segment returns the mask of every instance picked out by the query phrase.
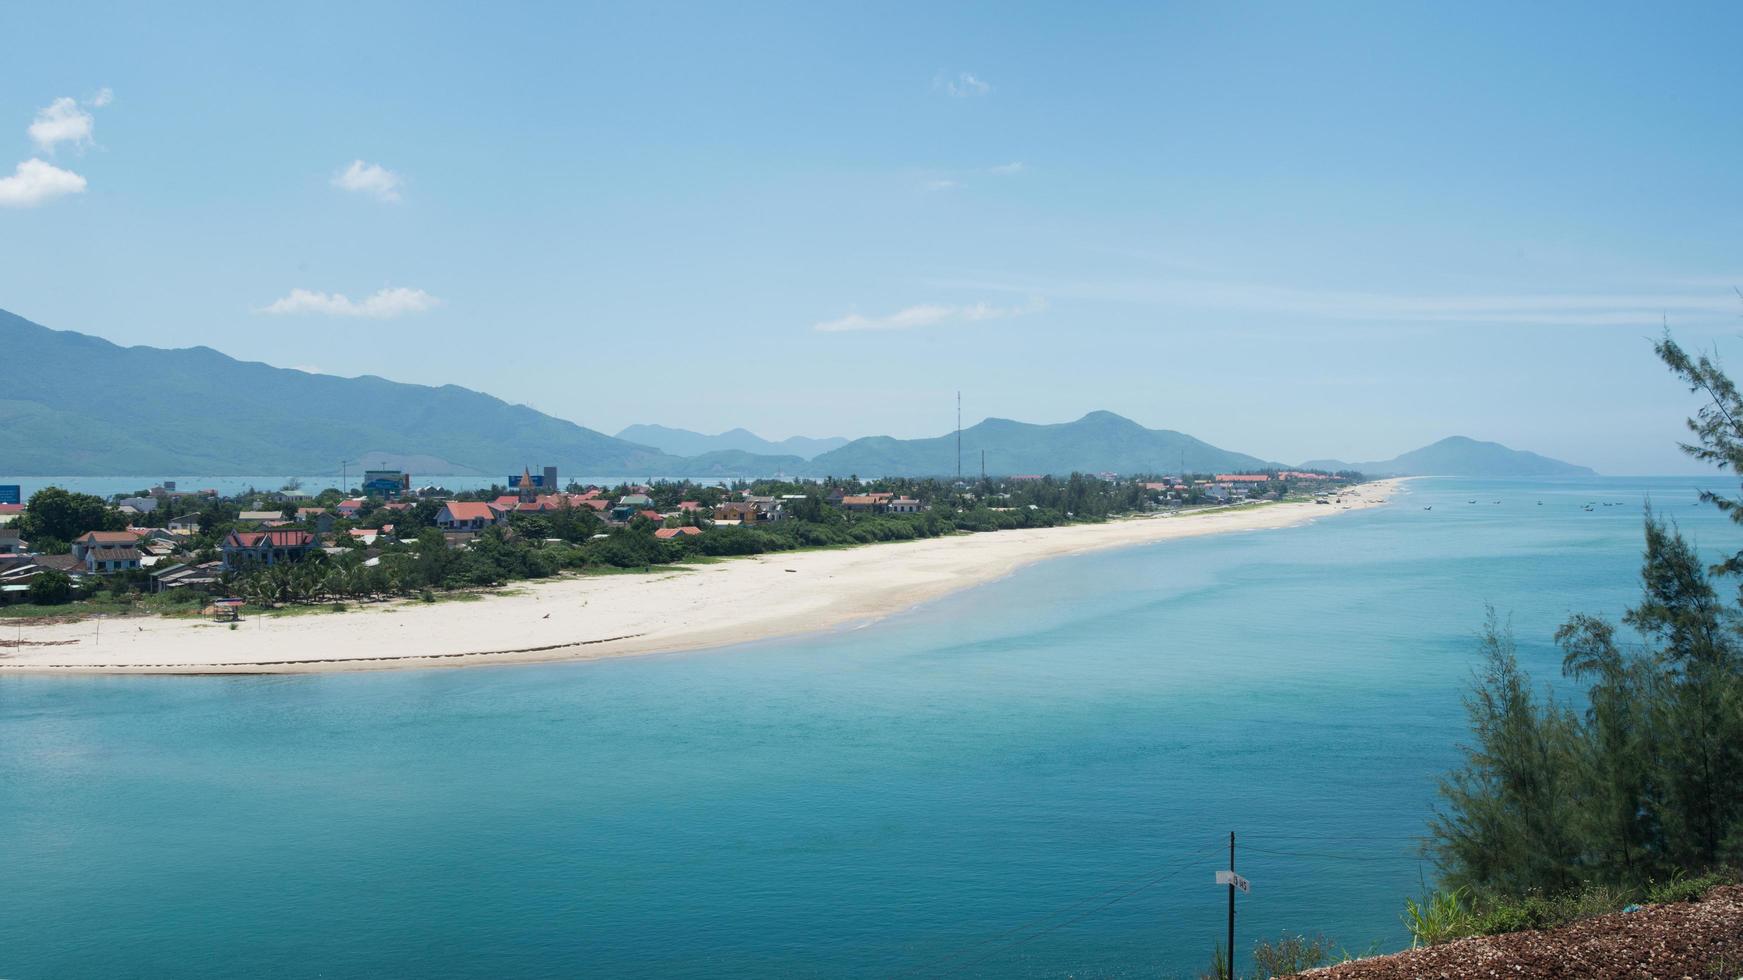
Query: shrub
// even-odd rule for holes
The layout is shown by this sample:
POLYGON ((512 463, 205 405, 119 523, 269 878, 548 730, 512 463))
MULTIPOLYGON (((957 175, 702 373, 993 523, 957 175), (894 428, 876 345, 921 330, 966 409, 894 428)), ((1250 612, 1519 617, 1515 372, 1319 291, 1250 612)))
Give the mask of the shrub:
POLYGON ((1737 882, 1739 875, 1730 869, 1722 869, 1691 877, 1685 877, 1680 871, 1666 882, 1649 882, 1646 899, 1650 904, 1675 903, 1699 901, 1713 887, 1737 882))
POLYGON ((1328 964, 1333 958, 1331 943, 1321 935, 1309 936, 1284 934, 1275 942, 1259 942, 1255 945, 1253 955, 1258 977, 1265 979, 1290 975, 1328 964))
POLYGON ((58 605, 68 603, 74 594, 70 577, 61 572, 50 569, 40 573, 30 582, 27 592, 27 597, 30 602, 40 605, 58 605))
POLYGON ((1200 973, 1199 980, 1224 980, 1228 975, 1229 966, 1227 948, 1219 941, 1214 947, 1211 961, 1208 967, 1200 973))
POLYGON ((1465 889, 1459 888, 1451 891, 1437 892, 1424 897, 1420 902, 1407 898, 1401 919, 1411 934, 1413 948, 1435 945, 1478 933, 1477 922, 1465 901, 1465 889))

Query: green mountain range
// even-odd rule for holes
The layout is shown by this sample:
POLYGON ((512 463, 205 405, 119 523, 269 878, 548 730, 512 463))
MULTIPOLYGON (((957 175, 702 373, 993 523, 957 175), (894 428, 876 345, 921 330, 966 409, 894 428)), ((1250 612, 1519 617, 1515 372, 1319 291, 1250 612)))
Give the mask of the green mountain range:
MULTIPOLYGON (((1096 410, 1071 423, 1034 424, 991 418, 961 431, 961 470, 966 477, 980 473, 983 453, 988 474, 1149 473, 1176 472, 1183 463, 1190 472, 1256 470, 1272 465, 1259 458, 1214 447, 1190 436, 1170 430, 1153 430, 1111 412, 1096 410)), ((852 475, 917 476, 954 474, 959 467, 955 433, 933 438, 902 440, 886 437, 862 438, 812 459, 808 471, 820 475, 852 475)))
POLYGON ((445 473, 508 474, 527 466, 556 465, 565 473, 663 475, 683 470, 681 459, 458 386, 430 387, 398 383, 371 376, 348 379, 240 361, 205 347, 173 350, 120 346, 90 335, 52 330, 0 310, 0 349, 14 368, 0 394, 0 470, 9 474, 72 475, 175 474, 234 475, 337 472, 342 460, 376 462, 383 454, 417 457, 425 465, 446 461, 445 473))
MULTIPOLYGON (((695 453, 670 452, 644 441, 618 438, 459 386, 427 387, 367 376, 347 379, 237 360, 208 348, 122 347, 97 337, 50 329, 0 310, 0 349, 13 369, 0 396, 0 474, 65 476, 314 474, 337 472, 341 464, 407 469, 417 475, 506 475, 527 466, 556 465, 563 474, 588 477, 949 476, 959 471, 957 434, 920 439, 792 440, 774 444, 738 429, 714 437, 651 426, 633 426, 619 434, 654 435, 669 448, 695 448, 695 453)), ((1149 473, 1251 471, 1279 465, 1213 446, 1177 431, 1153 429, 1100 410, 1068 423, 1041 425, 991 418, 961 431, 960 470, 966 476, 988 474, 1149 473)), ((1388 461, 1357 465, 1327 459, 1303 466, 1407 475, 1549 476, 1590 474, 1589 469, 1457 436, 1388 461)))

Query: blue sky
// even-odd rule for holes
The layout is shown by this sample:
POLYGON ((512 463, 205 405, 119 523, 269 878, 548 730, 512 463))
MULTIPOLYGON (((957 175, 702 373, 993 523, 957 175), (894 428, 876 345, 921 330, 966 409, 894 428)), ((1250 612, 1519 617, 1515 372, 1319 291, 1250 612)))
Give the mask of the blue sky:
POLYGON ((1736 349, 1742 321, 1739 195, 1742 7, 1375 3, 1242 5, 557 5, 5 6, 0 12, 0 308, 127 344, 199 345, 283 366, 477 388, 608 432, 642 421, 714 431, 741 424, 767 436, 946 432, 960 387, 966 416, 1063 421, 1100 407, 1266 458, 1381 458, 1454 433, 1502 441, 1619 473, 1689 471, 1673 445, 1693 402, 1650 356, 1662 317, 1688 346, 1736 349))

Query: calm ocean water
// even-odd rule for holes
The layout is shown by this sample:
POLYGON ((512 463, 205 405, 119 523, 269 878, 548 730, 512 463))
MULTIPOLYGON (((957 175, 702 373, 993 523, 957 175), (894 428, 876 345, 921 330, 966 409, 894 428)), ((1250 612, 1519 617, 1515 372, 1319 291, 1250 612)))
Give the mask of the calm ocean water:
POLYGON ((1293 529, 1216 537, 1054 561, 860 630, 704 653, 585 664, 275 678, 4 678, 0 692, 0 977, 156 976, 1196 976, 1224 928, 1225 892, 1212 884, 1231 829, 1240 834, 1239 868, 1255 889, 1240 900, 1239 948, 1283 930, 1322 932, 1354 950, 1405 944, 1397 911, 1433 870, 1415 854, 1439 773, 1457 761, 1466 685, 1486 602, 1512 617, 1524 661, 1547 683, 1560 665, 1549 634, 1572 611, 1616 613, 1634 598, 1644 497, 1716 552, 1743 537, 1694 499, 1692 480, 1612 480, 1559 483, 1418 482, 1392 506, 1293 529))

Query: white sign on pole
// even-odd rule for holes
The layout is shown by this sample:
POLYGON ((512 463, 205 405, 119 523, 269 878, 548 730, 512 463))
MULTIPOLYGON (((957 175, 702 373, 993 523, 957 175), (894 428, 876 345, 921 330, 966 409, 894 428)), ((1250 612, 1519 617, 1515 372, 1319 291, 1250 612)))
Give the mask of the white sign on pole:
POLYGON ((1216 874, 1216 885, 1232 885, 1244 893, 1250 893, 1250 884, 1248 880, 1232 871, 1218 870, 1216 874))

